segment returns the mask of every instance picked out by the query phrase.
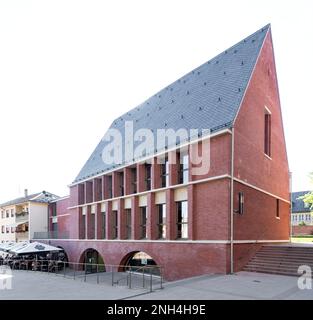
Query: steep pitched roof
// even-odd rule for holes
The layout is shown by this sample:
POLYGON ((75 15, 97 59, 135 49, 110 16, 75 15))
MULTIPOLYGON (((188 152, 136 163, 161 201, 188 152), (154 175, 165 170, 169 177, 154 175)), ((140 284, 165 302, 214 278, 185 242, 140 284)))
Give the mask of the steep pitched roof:
POLYGON ((8 201, 4 203, 0 204, 0 207, 5 207, 7 206, 20 204, 31 201, 34 202, 47 203, 59 197, 55 195, 48 192, 43 191, 41 192, 29 195, 25 197, 21 197, 8 201))
POLYGON ((293 192, 292 195, 292 213, 306 212, 310 212, 311 211, 309 207, 305 208, 303 200, 299 199, 299 197, 301 197, 310 192, 312 191, 301 191, 299 192, 293 192))
MULTIPOLYGON (((218 55, 163 89, 135 108, 115 120, 110 128, 118 129, 124 138, 125 133, 124 126, 126 121, 133 121, 134 132, 141 128, 148 128, 152 130, 156 140, 156 130, 172 128, 176 131, 180 128, 191 129, 209 129, 210 133, 231 127, 236 116, 255 65, 270 25, 267 25, 243 40, 218 55)), ((105 164, 102 160, 102 151, 108 142, 101 140, 94 151, 77 176, 74 183, 102 173, 127 163, 123 162, 114 166, 105 164)), ((152 155, 163 150, 150 149, 146 155, 152 155)), ((188 137, 192 140, 197 137, 188 137)), ((168 148, 173 147, 167 144, 168 148)))

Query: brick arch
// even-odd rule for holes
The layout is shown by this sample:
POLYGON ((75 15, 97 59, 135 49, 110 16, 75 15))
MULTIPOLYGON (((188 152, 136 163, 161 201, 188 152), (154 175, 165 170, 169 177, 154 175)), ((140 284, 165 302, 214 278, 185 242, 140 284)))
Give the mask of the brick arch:
POLYGON ((78 256, 78 262, 80 263, 84 263, 84 259, 86 254, 89 250, 93 250, 93 251, 97 252, 97 253, 101 258, 104 264, 105 264, 105 259, 104 261, 103 254, 96 248, 92 247, 88 247, 84 249, 83 250, 78 256))
POLYGON ((69 256, 67 252, 62 246, 58 245, 55 247, 62 249, 65 255, 65 261, 69 262, 67 261, 69 261, 69 256))
POLYGON ((129 252, 121 258, 119 265, 119 271, 123 271, 124 270, 124 266, 126 266, 128 262, 136 253, 143 252, 148 255, 150 256, 157 266, 160 266, 158 262, 158 258, 157 260, 154 255, 149 253, 145 250, 134 250, 129 252))

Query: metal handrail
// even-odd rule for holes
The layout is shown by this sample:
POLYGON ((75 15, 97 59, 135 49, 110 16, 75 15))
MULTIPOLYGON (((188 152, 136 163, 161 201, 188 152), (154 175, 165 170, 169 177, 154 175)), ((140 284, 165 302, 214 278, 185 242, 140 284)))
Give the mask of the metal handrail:
POLYGON ((132 274, 138 275, 138 271, 143 270, 142 287, 146 288, 146 275, 150 276, 150 284, 149 289, 153 292, 153 269, 159 269, 160 287, 158 288, 163 289, 163 281, 164 283, 162 268, 161 266, 142 266, 132 271, 130 265, 110 265, 91 263, 84 263, 47 259, 8 259, 0 260, 0 265, 9 265, 12 270, 20 269, 28 271, 42 272, 46 272, 49 274, 53 274, 58 275, 60 270, 63 277, 69 277, 75 279, 80 277, 84 277, 84 281, 86 282, 88 275, 95 275, 97 276, 97 283, 100 283, 99 274, 104 273, 112 277, 111 286, 118 285, 123 279, 127 279, 127 285, 131 290, 132 286, 132 274), (127 276, 114 281, 114 273, 122 272, 117 270, 125 270, 124 272, 128 272, 127 276), (96 272, 92 272, 88 274, 87 269, 88 266, 95 267, 96 272), (73 270, 73 275, 69 275, 65 270, 68 268, 73 270), (78 274, 79 269, 84 272, 78 274))

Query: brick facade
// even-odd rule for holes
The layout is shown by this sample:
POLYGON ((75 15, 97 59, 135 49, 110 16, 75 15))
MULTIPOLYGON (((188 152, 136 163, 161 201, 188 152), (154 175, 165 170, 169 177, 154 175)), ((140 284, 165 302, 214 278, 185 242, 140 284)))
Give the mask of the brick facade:
MULTIPOLYGON (((73 185, 70 189, 70 197, 63 204, 68 205, 67 214, 58 220, 59 230, 63 229, 69 231, 69 239, 50 240, 56 245, 62 246, 66 251, 71 261, 81 261, 84 250, 91 248, 98 251, 106 264, 123 264, 133 252, 143 251, 150 255, 156 263, 164 268, 164 276, 168 281, 208 273, 228 273, 231 269, 231 200, 233 195, 233 228, 234 271, 240 270, 255 253, 263 242, 289 241, 290 219, 289 190, 289 173, 277 83, 271 34, 268 32, 233 127, 234 131, 224 130, 210 139, 210 152, 205 156, 210 157, 210 169, 208 173, 200 176, 192 176, 189 167, 189 183, 178 185, 178 165, 170 165, 168 174, 169 185, 161 189, 161 166, 152 160, 151 175, 151 190, 147 190, 146 172, 145 164, 141 163, 73 185), (187 201, 188 213, 188 239, 178 239, 177 201, 187 201), (264 155, 264 109, 271 111, 272 126, 271 157, 264 155), (166 203, 166 240, 158 240, 158 205, 162 202, 166 203), (147 239, 142 239, 140 214, 142 205, 147 207, 147 239), (106 240, 101 237, 100 223, 101 218, 101 203, 105 203, 106 210, 106 240), (131 212, 131 239, 126 239, 126 229, 125 212, 129 205, 131 212), (240 216, 237 211, 239 206, 238 199, 239 192, 244 193, 244 213, 240 216), (117 210, 118 238, 113 240, 113 214, 117 210), (131 168, 136 168, 136 178, 137 194, 131 194, 133 178, 131 168), (232 176, 232 134, 234 141, 234 171, 233 194, 231 194, 232 176), (95 225, 91 225, 91 206, 96 202, 95 225), (123 171, 124 195, 120 192, 120 175, 123 171), (113 199, 109 194, 109 176, 112 176, 112 185, 113 199)), ((176 157, 176 152, 171 152, 167 157, 176 157)))

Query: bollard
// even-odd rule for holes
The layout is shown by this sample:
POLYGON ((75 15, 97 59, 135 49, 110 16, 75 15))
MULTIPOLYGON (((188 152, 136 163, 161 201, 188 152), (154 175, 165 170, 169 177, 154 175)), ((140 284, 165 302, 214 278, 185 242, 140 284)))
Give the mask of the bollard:
POLYGON ((73 278, 75 281, 76 273, 76 265, 75 264, 73 265, 74 269, 74 274, 73 278))
POLYGON ((112 286, 114 286, 114 273, 113 266, 111 266, 112 280, 112 286))
POLYGON ((66 274, 65 266, 65 262, 63 262, 64 272, 64 278, 66 275, 65 272, 66 274))
POLYGON ((143 269, 143 288, 145 288, 145 266, 143 269))
POLYGON ((152 268, 150 268, 150 292, 154 291, 152 289, 152 268))
POLYGON ((96 267, 97 266, 96 270, 97 274, 97 284, 99 284, 99 270, 98 266, 99 266, 97 263, 96 267))

